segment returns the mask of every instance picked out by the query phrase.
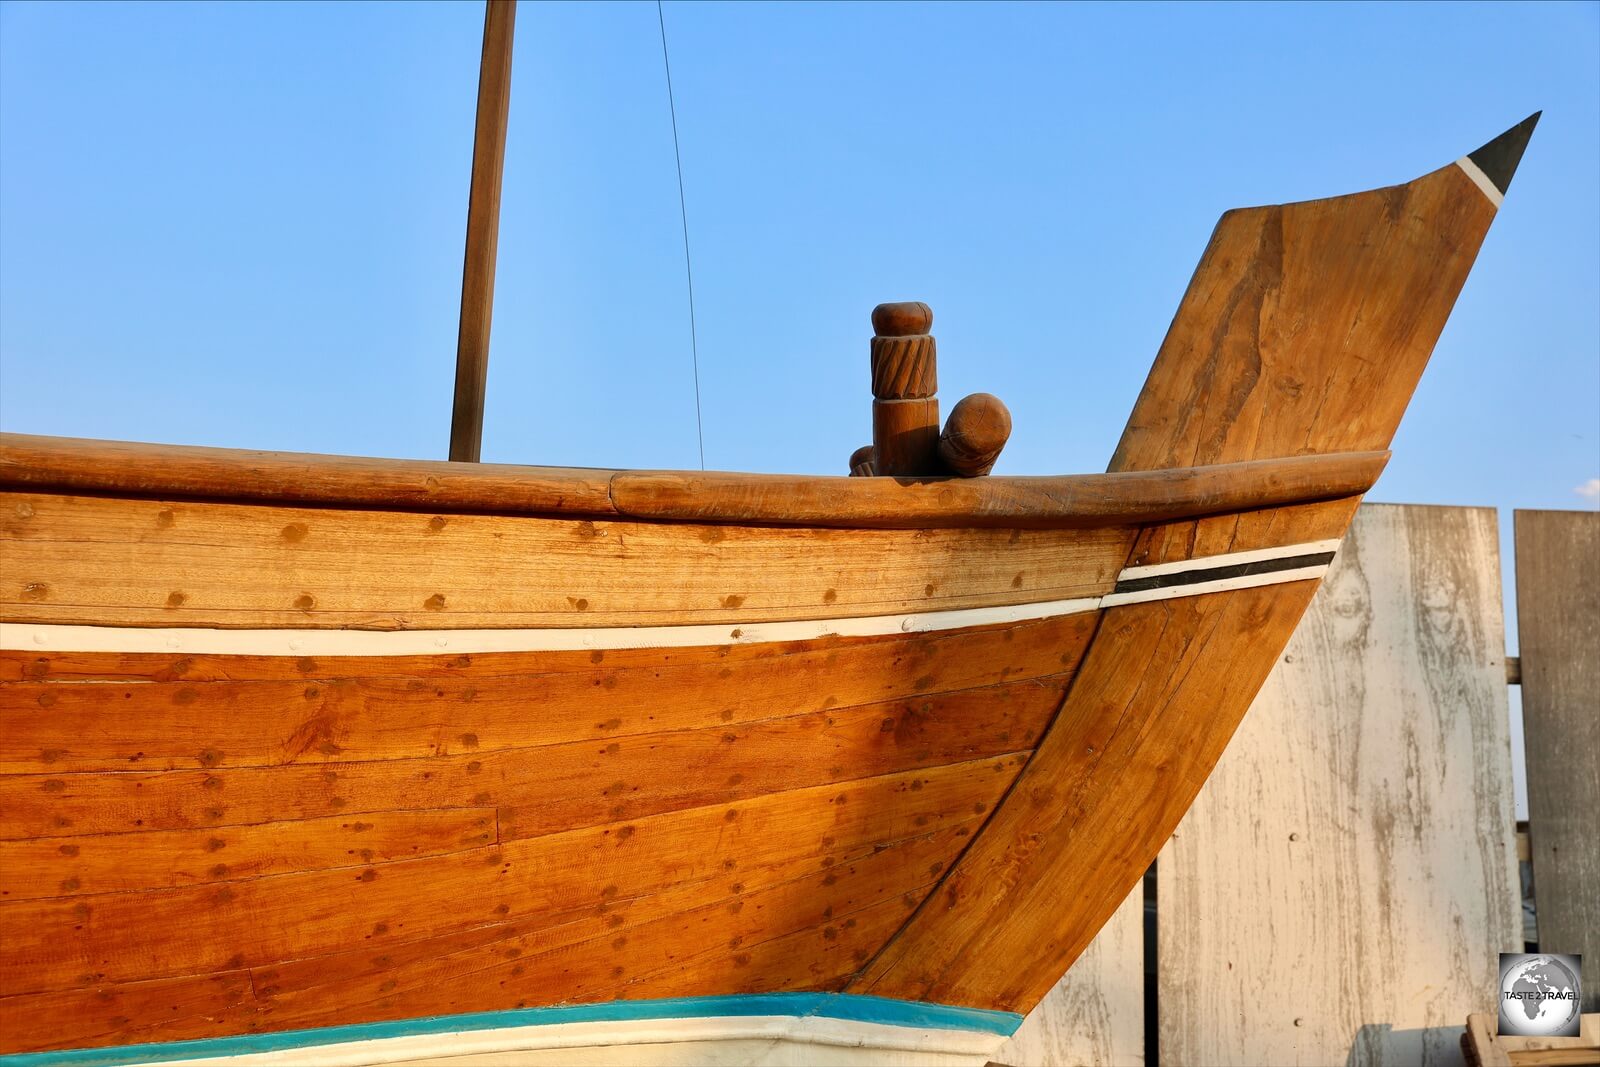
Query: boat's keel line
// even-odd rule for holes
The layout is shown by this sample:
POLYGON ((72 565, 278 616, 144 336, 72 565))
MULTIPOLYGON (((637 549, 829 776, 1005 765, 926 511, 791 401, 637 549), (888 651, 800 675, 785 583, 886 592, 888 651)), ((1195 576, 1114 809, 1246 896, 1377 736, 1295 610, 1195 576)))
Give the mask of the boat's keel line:
POLYGON ((283 656, 377 656, 694 647, 805 641, 833 637, 862 637, 933 632, 1043 620, 1120 605, 1322 577, 1339 545, 1330 540, 1198 558, 1174 563, 1124 568, 1113 590, 1104 596, 911 614, 764 623, 578 628, 421 630, 231 629, 135 627, 0 622, 0 648, 12 651, 283 656))
POLYGON ((607 1046, 620 1052, 628 1046, 757 1040, 968 1056, 981 1065, 1023 1021, 1016 1013, 901 1001, 854 994, 782 993, 612 1002, 601 1004, 522 1009, 157 1044, 35 1053, 0 1058, 8 1067, 109 1067, 116 1064, 155 1064, 326 1067, 414 1060, 429 1057, 607 1046))

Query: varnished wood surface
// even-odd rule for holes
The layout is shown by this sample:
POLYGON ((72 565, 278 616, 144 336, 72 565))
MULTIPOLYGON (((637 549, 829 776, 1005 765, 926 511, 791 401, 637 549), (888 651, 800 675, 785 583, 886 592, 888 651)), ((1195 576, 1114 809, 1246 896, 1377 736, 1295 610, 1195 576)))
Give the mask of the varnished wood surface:
MULTIPOLYGON (((1141 876, 1202 785, 1316 590, 1313 580, 1107 608, 1060 713, 1016 786, 973 845, 895 939, 850 985, 850 992, 1022 1011, 1030 1010, 1083 950, 1141 876)), ((1223 536, 1220 526, 1199 537, 1191 522, 1145 531, 1130 558, 1147 563, 1339 536, 1358 503, 1353 499, 1238 515, 1223 536)))
POLYGON ((443 511, 488 511, 506 514, 567 514, 591 517, 615 516, 608 489, 613 471, 421 460, 387 459, 121 442, 0 433, 0 488, 95 493, 167 498, 276 502, 443 511))
POLYGON ((1144 1067, 1146 1061, 1145 1034, 1145 903, 1142 885, 1129 894, 1069 971, 1028 1014, 1019 1028, 991 1058, 991 1062, 1009 1067, 1144 1067))
POLYGON ((733 630, 760 621, 849 618, 1066 600, 1100 595, 1111 589, 1134 532, 1127 526, 1082 530, 838 530, 407 513, 0 493, 0 611, 7 621, 168 627, 418 629, 661 626, 725 623, 733 630))
POLYGON ((1600 512, 1517 510, 1514 516, 1519 639, 1529 799, 1529 821, 1541 950, 1583 954, 1583 1011, 1600 1011, 1600 832, 1591 813, 1600 810, 1600 512))
POLYGON ((1387 461, 1387 452, 1320 457, 1298 457, 1229 466, 1118 474, 1051 477, 1017 476, 920 480, 678 472, 634 473, 612 480, 613 499, 620 510, 632 516, 685 521, 714 521, 713 516, 752 522, 812 522, 827 526, 846 516, 862 526, 940 527, 949 521, 970 527, 1045 528, 1090 527, 1111 523, 1145 523, 1348 496, 1369 489, 1387 461))
POLYGON ((1387 453, 1276 459, 1258 463, 1108 476, 990 477, 979 480, 911 479, 675 472, 631 472, 345 457, 99 441, 0 433, 0 488, 63 493, 99 493, 178 500, 245 501, 429 511, 605 517, 626 514, 633 518, 840 527, 1076 527, 1152 521, 1346 495, 1370 488, 1387 461, 1387 453))
POLYGON ((1495 215, 1495 207, 1454 163, 1410 183, 1337 198, 1227 212, 1218 223, 1145 383, 1109 468, 1114 471, 1149 470, 1287 455, 1387 448, 1495 215))
POLYGON ((460 307, 457 361, 449 454, 452 461, 477 462, 480 454, 492 317, 501 192, 510 96, 516 0, 486 0, 460 307))
POLYGON ((1461 1021, 1470 1010, 1494 1004, 1499 952, 1522 949, 1513 835, 1512 782, 1497 525, 1493 509, 1363 505, 1323 586, 1219 764, 1158 860, 1160 1048, 1175 1064, 1454 1065, 1461 1021))
POLYGON ((964 631, 712 648, 334 658, 4 652, 0 668, 0 1014, 3 1051, 155 1041, 575 1001, 840 987, 898 928, 1008 787, 1056 710, 1093 630, 1094 613, 964 631))
POLYGON ((987 393, 975 393, 964 398, 954 405, 940 435, 939 455, 946 468, 960 477, 973 477, 987 475, 993 467, 1011 433, 1012 421, 1008 408, 999 398, 987 393))
POLYGON ((487 724, 467 735, 420 708, 414 743, 404 742, 404 699, 393 693, 348 701, 343 712, 315 705, 354 661, 292 664, 240 657, 8 656, 18 680, 0 683, 0 711, 17 754, 31 747, 57 764, 55 773, 1 773, 0 996, 6 1051, 180 1038, 580 1000, 838 987, 898 926, 1012 780, 1055 708, 1091 626, 1075 619, 936 636, 824 641, 819 648, 628 651, 610 665, 586 655, 443 657, 433 665, 377 661, 378 671, 408 671, 466 724, 479 695, 444 680, 481 683, 487 724), (594 704, 549 702, 530 691, 521 717, 536 733, 515 738, 492 727, 495 690, 566 677, 640 711, 638 723, 595 722, 594 704), (139 771, 137 722, 165 719, 192 741, 223 741, 168 770, 139 771), (792 669, 794 701, 772 689, 766 713, 739 706, 733 667, 756 671, 792 669), (65 723, 90 721, 127 717, 126 741, 99 736, 73 756, 49 751, 65 723), (295 750, 307 728, 355 745, 350 751, 295 750), (283 686, 283 715, 268 715, 275 699, 239 685, 283 686), (898 689, 911 699, 871 701, 898 689))
MULTIPOLYGON (((820 988, 1026 1012, 1045 995, 1133 887, 1204 781, 1314 592, 1313 580, 1125 605, 1081 616, 1050 654, 1024 656, 1025 676, 982 677, 1005 652, 937 679, 913 662, 879 664, 834 704, 832 646, 791 645, 781 655, 825 657, 792 708, 757 657, 727 667, 724 701, 672 701, 656 671, 705 680, 715 649, 652 666, 647 652, 617 663, 472 659, 461 677, 439 663, 412 674, 339 675, 340 664, 215 658, 7 654, 4 711, 35 736, 7 741, 0 809, 25 870, 0 899, 0 1003, 8 1051, 325 1025, 580 1000, 820 988), (103 723, 120 702, 140 702, 154 741, 144 753, 131 729, 73 738, 62 727, 96 702, 103 723), (132 863, 120 872, 95 837, 126 836, 132 863), (193 862, 216 839, 242 859, 193 862)), ((1339 538, 1383 454, 1308 455, 1385 446, 1490 217, 1480 190, 1456 170, 1342 202, 1233 213, 1220 226, 1117 451, 1112 476, 955 482, 547 471, 507 495, 507 476, 380 465, 380 488, 362 487, 364 469, 275 460, 7 438, 0 453, 1 612, 7 620, 148 626, 437 628, 638 625, 858 616, 1099 596, 1125 566, 1339 538)), ((895 639, 849 645, 867 662, 895 639)))
MULTIPOLYGON (((1315 592, 1315 580, 1108 608, 1060 713, 1024 774, 981 834, 906 925, 848 987, 855 992, 1027 1012, 1078 956, 1157 853, 1209 773, 1315 592)), ((1495 204, 1454 164, 1402 186, 1321 201, 1228 212, 1218 224, 1131 415, 1109 470, 1125 472, 1387 447, 1495 213, 1495 204)), ((1359 500, 1348 499, 1151 524, 1135 540, 1130 567, 1255 547, 1341 538, 1359 500)))

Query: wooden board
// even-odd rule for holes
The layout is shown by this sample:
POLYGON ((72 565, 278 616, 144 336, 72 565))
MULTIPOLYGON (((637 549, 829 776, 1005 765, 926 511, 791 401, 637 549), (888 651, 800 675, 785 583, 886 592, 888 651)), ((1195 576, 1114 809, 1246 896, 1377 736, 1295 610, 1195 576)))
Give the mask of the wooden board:
POLYGON ((1227 212, 1219 221, 1138 399, 1109 470, 1125 471, 1387 447, 1476 257, 1497 208, 1454 163, 1407 184, 1335 198, 1227 212))
POLYGON ((1600 1012, 1600 834, 1595 814, 1600 808, 1600 512, 1520 511, 1515 512, 1516 579, 1529 807, 1529 821, 1540 947, 1542 951, 1583 954, 1584 1012, 1600 1012))
MULTIPOLYGON (((1245 712, 1315 591, 1315 579, 1107 608, 1062 709, 1013 791, 966 854, 899 935, 850 986, 853 992, 1027 1012, 1043 998, 1139 880, 1192 800, 1245 712)), ((1315 541, 1342 533, 1356 504, 1348 500, 1202 522, 1155 528, 1142 534, 1132 559, 1148 563, 1169 562, 1214 542, 1239 552, 1269 545, 1315 541)))
POLYGON ((1134 536, 1129 526, 1084 530, 838 530, 408 513, 0 493, 0 611, 8 621, 158 627, 424 629, 543 627, 655 626, 862 617, 1063 600, 1109 592, 1134 536))
POLYGON ((37 492, 92 493, 174 499, 301 504, 514 515, 658 518, 705 522, 798 524, 856 528, 1015 527, 1075 527, 1154 521, 1358 493, 1371 486, 1387 459, 1387 452, 1324 456, 1296 456, 1199 468, 1096 475, 897 479, 703 472, 636 472, 380 459, 99 441, 0 433, 0 488, 37 492))
POLYGON ((1020 754, 803 790, 422 858, 372 859, 360 866, 265 875, 212 884, 0 903, 0 1005, 8 1051, 309 1027, 561 1002, 837 987, 877 949, 967 841, 1025 760, 1020 754), (248 971, 250 995, 240 1002, 227 978, 248 971), (129 1016, 121 1005, 162 1002, 154 1015, 129 1016))
POLYGON ((1072 968, 1027 1016, 1019 1030, 991 1057, 995 1062, 1016 1067, 1136 1067, 1145 1063, 1144 946, 1144 895, 1142 885, 1131 892, 1072 968))
POLYGON ((1521 950, 1495 512, 1489 510, 1371 505, 1362 509, 1320 593, 1235 739, 1159 860, 1160 1048, 1176 1063, 1376 1064, 1456 1063, 1461 1022, 1470 1011, 1493 1009, 1498 952, 1521 950))

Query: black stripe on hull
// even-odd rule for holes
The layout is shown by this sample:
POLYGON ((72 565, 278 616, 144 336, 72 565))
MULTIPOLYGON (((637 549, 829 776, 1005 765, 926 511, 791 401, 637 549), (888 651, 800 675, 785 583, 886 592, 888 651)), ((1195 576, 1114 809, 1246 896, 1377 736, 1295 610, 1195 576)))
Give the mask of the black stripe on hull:
POLYGON ((1205 569, 1197 569, 1118 581, 1113 594, 1134 593, 1228 579, 1232 579, 1325 565, 1333 560, 1335 551, 1325 552, 1261 560, 1205 569))

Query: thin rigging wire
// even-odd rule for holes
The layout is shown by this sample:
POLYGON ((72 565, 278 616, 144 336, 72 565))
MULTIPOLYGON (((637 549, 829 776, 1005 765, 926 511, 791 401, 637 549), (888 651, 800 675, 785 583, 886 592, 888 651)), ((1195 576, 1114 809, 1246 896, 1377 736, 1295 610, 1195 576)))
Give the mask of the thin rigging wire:
POLYGON ((698 352, 691 259, 681 156, 668 52, 662 0, 657 0, 658 16, 672 125, 681 213, 691 335, 697 435, 701 470, 705 470, 705 460, 698 365, 698 352))

